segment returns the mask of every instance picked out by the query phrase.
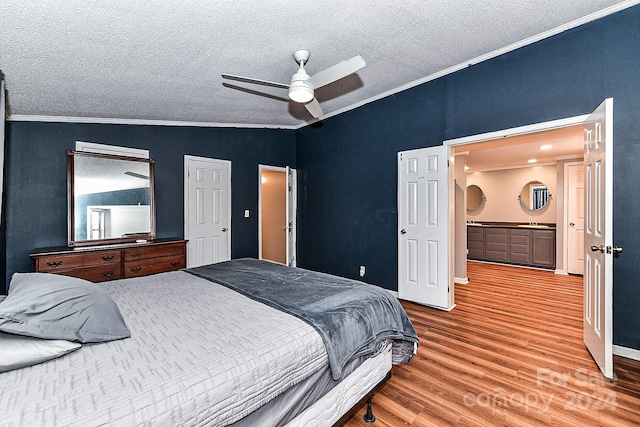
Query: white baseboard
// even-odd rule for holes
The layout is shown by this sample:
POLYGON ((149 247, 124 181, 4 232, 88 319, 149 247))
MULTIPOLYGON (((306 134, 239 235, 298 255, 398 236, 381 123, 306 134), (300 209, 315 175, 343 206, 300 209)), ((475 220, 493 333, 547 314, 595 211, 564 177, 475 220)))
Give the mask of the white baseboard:
POLYGON ((454 283, 456 284, 460 284, 462 285, 470 283, 468 277, 461 278, 455 277, 454 278, 454 283))
POLYGON ((556 269, 554 273, 560 275, 568 275, 568 272, 566 270, 562 269, 556 269))
POLYGON ((399 293, 397 291, 389 290, 387 291, 390 293, 397 299, 399 298, 399 293))
POLYGON ((640 350, 616 345, 613 345, 613 354, 619 356, 635 360, 640 361, 640 350))

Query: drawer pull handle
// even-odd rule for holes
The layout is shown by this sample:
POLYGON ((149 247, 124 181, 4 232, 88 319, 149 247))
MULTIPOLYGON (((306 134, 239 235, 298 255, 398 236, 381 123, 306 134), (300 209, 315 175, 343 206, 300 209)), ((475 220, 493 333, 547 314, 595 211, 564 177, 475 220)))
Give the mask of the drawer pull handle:
POLYGON ((174 261, 170 263, 173 267, 176 267, 180 265, 180 261, 174 261))
POLYGON ((133 252, 132 254, 131 252, 131 257, 136 258, 140 257, 141 255, 142 257, 142 253, 140 252, 133 252))
POLYGON ((107 255, 103 256, 102 255, 102 259, 107 262, 113 260, 114 258, 114 256, 113 255, 109 256, 105 256, 107 255))
POLYGON ((139 272, 141 269, 141 267, 134 267, 130 269, 131 271, 135 273, 135 272, 139 272))
POLYGON ((63 262, 61 261, 52 261, 48 262, 47 261, 47 266, 54 268, 56 268, 61 265, 62 265, 63 262))
POLYGON ((103 272, 102 275, 105 277, 111 277, 113 274, 113 272, 111 271, 107 272, 103 272))

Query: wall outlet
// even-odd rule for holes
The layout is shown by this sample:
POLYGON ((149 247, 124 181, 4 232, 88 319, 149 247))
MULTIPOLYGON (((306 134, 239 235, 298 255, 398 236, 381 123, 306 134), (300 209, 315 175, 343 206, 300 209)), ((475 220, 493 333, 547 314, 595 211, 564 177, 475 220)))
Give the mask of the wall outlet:
POLYGON ((364 265, 361 265, 360 268, 359 272, 360 276, 360 277, 364 277, 366 272, 366 269, 364 265))

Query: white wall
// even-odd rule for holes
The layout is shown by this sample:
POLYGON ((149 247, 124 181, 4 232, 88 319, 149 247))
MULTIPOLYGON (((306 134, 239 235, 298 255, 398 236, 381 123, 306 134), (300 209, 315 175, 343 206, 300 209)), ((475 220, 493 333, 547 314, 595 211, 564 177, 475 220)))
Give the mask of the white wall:
POLYGON ((555 165, 549 165, 503 170, 467 173, 467 186, 475 184, 481 188, 486 198, 480 208, 471 212, 467 211, 467 220, 478 222, 486 221, 497 222, 510 222, 527 223, 531 222, 555 224, 557 219, 557 173, 555 165), (523 187, 529 182, 538 180, 547 186, 551 195, 550 199, 546 206, 540 210, 534 212, 524 209, 521 205, 518 197, 523 187))

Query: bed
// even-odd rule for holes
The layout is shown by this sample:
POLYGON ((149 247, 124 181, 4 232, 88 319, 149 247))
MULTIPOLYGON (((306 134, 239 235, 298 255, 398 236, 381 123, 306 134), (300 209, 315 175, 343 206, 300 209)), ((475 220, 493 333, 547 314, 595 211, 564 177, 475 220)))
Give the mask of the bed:
MULTIPOLYGON (((98 315, 83 320, 84 306, 76 316, 89 333, 74 331, 72 336, 41 337, 39 333, 21 331, 22 324, 7 313, 19 305, 20 290, 14 291, 14 281, 36 282, 54 277, 37 272, 13 278, 7 299, 0 304, 0 329, 5 339, 22 339, 70 346, 57 358, 0 373, 0 426, 46 425, 251 426, 259 425, 318 426, 339 424, 390 376, 391 365, 408 362, 417 348, 418 338, 401 305, 384 289, 352 280, 251 259, 240 259, 218 264, 136 278, 117 280, 100 285, 81 283, 80 288, 92 286, 109 296, 126 327, 126 332, 104 320, 94 323, 98 315), (89 335, 97 330, 102 334, 95 339, 89 335), (103 336, 110 339, 93 342, 103 336)), ((63 287, 75 279, 56 276, 49 288, 63 287)), ((22 299, 32 299, 41 284, 36 283, 22 299)), ((54 313, 55 327, 66 314, 54 313)), ((61 304, 49 304, 50 311, 60 310, 61 304)), ((77 296, 68 299, 77 303, 77 296)))

